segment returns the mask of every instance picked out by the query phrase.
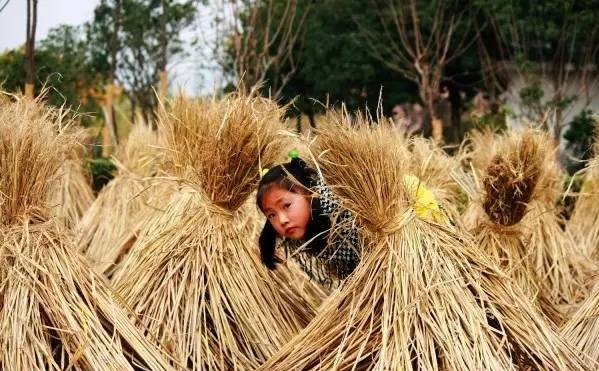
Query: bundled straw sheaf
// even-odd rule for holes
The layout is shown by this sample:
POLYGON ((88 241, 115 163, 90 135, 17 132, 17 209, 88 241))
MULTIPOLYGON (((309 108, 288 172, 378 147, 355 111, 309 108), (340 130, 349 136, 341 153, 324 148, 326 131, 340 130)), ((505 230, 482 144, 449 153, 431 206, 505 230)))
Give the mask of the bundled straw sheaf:
POLYGON ((76 229, 77 245, 80 249, 93 264, 97 271, 107 273, 126 252, 137 231, 137 223, 147 214, 152 212, 153 208, 148 204, 154 195, 159 196, 163 205, 167 201, 172 188, 165 182, 150 183, 150 177, 155 176, 163 165, 162 154, 158 133, 147 126, 140 123, 133 127, 126 141, 119 143, 113 160, 118 168, 115 176, 100 192, 98 196, 82 218, 76 229))
POLYGON ((456 156, 450 156, 435 142, 431 139, 427 139, 420 137, 414 137, 406 144, 410 147, 409 166, 406 171, 418 177, 426 187, 432 191, 437 199, 443 206, 447 214, 454 220, 459 219, 458 204, 458 198, 460 195, 461 189, 456 181, 456 177, 461 175, 460 170, 461 170, 460 155, 456 156))
POLYGON ((53 370, 74 369, 133 370, 135 366, 143 369, 162 370, 174 369, 164 360, 162 352, 145 338, 130 322, 128 313, 122 308, 103 278, 94 274, 84 259, 77 254, 60 223, 47 217, 49 213, 46 202, 49 185, 55 175, 68 146, 75 142, 73 135, 66 131, 60 122, 63 116, 35 101, 19 99, 0 108, 0 129, 1 157, 0 192, 3 202, 0 223, 0 326, 0 370, 53 370))
POLYGON ((127 313, 121 306, 103 278, 94 274, 87 264, 61 236, 63 232, 51 222, 29 226, 25 219, 22 224, 0 230, 2 285, 0 289, 3 304, 0 308, 0 369, 5 370, 63 370, 69 368, 80 370, 98 369, 119 371, 136 369, 134 365, 149 370, 176 370, 167 363, 161 350, 148 341, 131 323, 127 313))
POLYGON ((161 143, 160 132, 143 123, 138 123, 133 126, 126 140, 117 147, 114 156, 116 161, 120 164, 117 176, 124 173, 131 173, 141 177, 147 177, 155 175, 163 165, 163 148, 161 143))
POLYGON ((82 217, 92 204, 95 198, 93 191, 90 184, 91 182, 89 174, 83 166, 83 159, 78 160, 68 160, 64 162, 58 171, 57 178, 50 188, 49 197, 49 206, 53 217, 60 221, 67 229, 71 229, 75 227, 82 217))
POLYGON ((198 185, 212 203, 228 210, 237 210, 248 197, 259 178, 259 165, 273 163, 278 154, 274 149, 280 146, 280 140, 277 136, 281 126, 280 120, 284 109, 261 98, 236 97, 230 96, 217 103, 208 101, 191 104, 183 97, 173 100, 170 110, 161 110, 159 119, 165 134, 166 156, 167 167, 171 168, 172 174, 198 185))
POLYGON ((505 226, 510 226, 516 224, 523 218, 540 176, 543 164, 543 157, 539 143, 535 141, 532 134, 525 134, 514 143, 517 149, 503 154, 497 154, 492 160, 486 171, 486 175, 483 181, 485 196, 483 207, 490 219, 496 223, 505 226))
POLYGON ((16 223, 25 215, 30 217, 36 214, 47 213, 47 200, 52 180, 56 179, 64 154, 77 145, 75 137, 68 134, 69 123, 65 118, 67 113, 61 110, 44 108, 37 102, 19 98, 15 103, 3 104, 0 109, 0 224, 6 225, 16 223))
POLYGON ((315 311, 314 302, 306 299, 303 292, 298 292, 298 285, 283 283, 279 277, 267 271, 260 261, 255 233, 255 222, 248 218, 248 197, 255 189, 261 166, 269 166, 279 155, 281 144, 278 135, 281 111, 274 103, 243 96, 229 96, 221 100, 209 101, 192 101, 182 97, 164 106, 159 124, 166 134, 166 170, 183 185, 173 194, 168 205, 145 220, 135 243, 118 268, 113 278, 115 287, 160 343, 164 345, 177 361, 193 370, 254 370, 310 321, 315 311))
POLYGON ((560 225, 555 204, 557 170, 550 143, 546 135, 531 131, 515 133, 503 138, 483 176, 484 199, 470 210, 475 216, 470 227, 477 241, 486 252, 519 286, 544 314, 558 324, 563 319, 559 307, 564 304, 572 305, 583 297, 586 290, 585 281, 591 266, 585 263, 570 234, 564 232, 560 225), (486 214, 477 212, 477 208, 483 208, 486 214))
POLYGON ((316 141, 320 167, 327 183, 332 187, 345 206, 356 213, 368 242, 359 265, 340 290, 335 292, 322 304, 317 315, 308 326, 265 364, 259 370, 511 370, 518 369, 549 370, 585 370, 584 364, 558 336, 554 328, 536 313, 533 306, 522 293, 477 247, 464 232, 447 225, 417 218, 413 209, 414 200, 401 181, 408 161, 391 138, 390 130, 381 126, 352 129, 344 121, 337 125, 329 124, 319 134, 316 141))
POLYGON ((50 188, 49 193, 49 205, 52 216, 56 218, 69 230, 73 228, 79 221, 85 212, 93 202, 95 198, 91 185, 90 175, 84 167, 85 148, 84 145, 88 138, 86 130, 73 128, 71 128, 72 134, 76 139, 76 145, 66 149, 62 163, 57 175, 50 188))
POLYGON ((599 256, 599 223, 596 221, 599 220, 599 188, 599 117, 597 115, 595 129, 595 141, 593 147, 593 157, 587 164, 584 170, 584 180, 572 214, 567 226, 568 231, 572 233, 580 247, 584 250, 585 255, 591 257, 596 261, 599 256))

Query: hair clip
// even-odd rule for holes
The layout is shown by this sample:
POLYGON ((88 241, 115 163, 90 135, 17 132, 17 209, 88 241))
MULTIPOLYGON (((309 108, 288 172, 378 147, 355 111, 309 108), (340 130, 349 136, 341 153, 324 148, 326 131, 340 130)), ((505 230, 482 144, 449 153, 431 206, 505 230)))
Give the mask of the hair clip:
POLYGON ((268 173, 269 169, 270 168, 263 168, 261 171, 261 177, 263 177, 268 173))
POLYGON ((297 149, 293 149, 288 153, 288 157, 293 160, 299 158, 299 153, 297 149))

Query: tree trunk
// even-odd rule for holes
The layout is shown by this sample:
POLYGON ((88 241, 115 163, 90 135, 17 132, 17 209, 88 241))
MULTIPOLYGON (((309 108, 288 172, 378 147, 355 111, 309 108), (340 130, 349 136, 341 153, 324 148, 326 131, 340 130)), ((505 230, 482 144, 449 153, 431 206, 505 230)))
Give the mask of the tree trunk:
POLYGON ((167 21, 169 9, 169 4, 170 0, 161 0, 162 8, 162 15, 160 19, 161 24, 160 37, 160 54, 157 67, 159 72, 159 78, 158 95, 160 99, 164 99, 167 95, 168 89, 168 77, 167 73, 168 53, 167 21))
MULTIPOLYGON (((106 87, 108 95, 115 93, 116 83, 117 56, 119 47, 118 42, 118 35, 120 27, 121 9, 121 0, 115 0, 115 6, 113 10, 113 18, 114 24, 113 33, 111 39, 111 66, 109 78, 109 86, 106 87)), ((108 97, 107 102, 110 106, 109 112, 111 125, 112 128, 111 133, 115 133, 112 139, 115 144, 118 144, 118 127, 115 113, 114 104, 117 97, 113 95, 108 97)))
POLYGON ((426 98, 425 104, 431 121, 432 139, 437 143, 443 143, 443 121, 439 118, 435 109, 435 105, 433 96, 429 90, 431 88, 427 88, 425 99, 426 98))
POLYGON ((27 0, 27 21, 25 57, 25 96, 30 99, 34 99, 35 62, 34 57, 36 28, 37 22, 37 0, 27 0))

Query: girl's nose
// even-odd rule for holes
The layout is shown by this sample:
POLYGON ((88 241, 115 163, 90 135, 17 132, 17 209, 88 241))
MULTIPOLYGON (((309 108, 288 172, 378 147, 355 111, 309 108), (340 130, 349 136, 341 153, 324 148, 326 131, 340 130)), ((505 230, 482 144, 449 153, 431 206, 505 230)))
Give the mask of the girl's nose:
POLYGON ((281 213, 279 216, 279 220, 280 224, 284 226, 285 225, 289 222, 289 218, 287 217, 286 213, 281 213))

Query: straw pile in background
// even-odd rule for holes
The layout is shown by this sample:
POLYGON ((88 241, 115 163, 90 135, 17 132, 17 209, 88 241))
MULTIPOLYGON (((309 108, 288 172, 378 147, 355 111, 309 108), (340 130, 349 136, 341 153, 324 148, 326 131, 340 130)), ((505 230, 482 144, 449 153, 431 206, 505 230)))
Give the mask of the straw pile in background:
POLYGON ((159 143, 158 133, 150 127, 140 123, 133 127, 127 140, 117 148, 114 158, 117 168, 117 174, 100 192, 98 196, 81 220, 76 229, 77 245, 90 261, 97 271, 109 275, 114 266, 123 256, 134 241, 138 223, 144 213, 151 213, 152 209, 148 205, 153 197, 160 197, 163 201, 168 198, 171 191, 169 185, 163 182, 150 186, 148 177, 155 175, 161 165, 161 150, 159 143))
POLYGON ((435 196, 439 203, 443 205, 445 213, 453 220, 459 220, 458 200, 461 190, 460 186, 455 181, 456 174, 460 172, 461 167, 460 158, 450 156, 436 143, 431 139, 425 139, 421 137, 415 137, 406 143, 410 149, 409 163, 406 171, 418 177, 435 196))
MULTIPOLYGON (((276 104, 262 99, 239 96, 227 96, 221 100, 201 102, 180 98, 163 107, 159 115, 159 124, 166 137, 166 168, 186 187, 193 189, 183 206, 180 200, 172 200, 161 220, 177 219, 163 227, 158 220, 151 223, 158 232, 140 236, 115 273, 113 280, 115 287, 148 328, 179 362, 194 370, 247 370, 256 368, 310 321, 315 310, 292 285, 280 285, 260 262, 253 222, 247 216, 248 199, 258 182, 260 167, 269 166, 277 159, 281 149, 279 131, 282 112, 276 104)), ((172 197, 181 197, 178 192, 172 197)))
POLYGON ((481 187, 484 192, 482 198, 474 203, 474 207, 468 211, 476 216, 469 218, 472 232, 477 242, 498 265, 515 281, 531 300, 537 303, 539 309, 556 323, 560 323, 562 319, 561 305, 573 305, 582 299, 586 293, 585 283, 588 271, 570 235, 564 232, 560 226, 556 209, 556 199, 559 195, 559 171, 553 160, 552 148, 545 135, 529 131, 497 140, 494 153, 481 177, 481 187))
POLYGON ((158 370, 173 370, 164 359, 161 351, 151 343, 129 322, 128 315, 117 303, 112 292, 102 277, 94 274, 83 258, 77 254, 59 222, 48 218, 47 198, 50 184, 57 173, 66 150, 76 144, 76 140, 61 120, 64 116, 60 112, 41 108, 38 102, 17 98, 15 102, 0 106, 0 257, 0 370, 57 370, 70 369, 132 370, 136 368, 158 370))
POLYGON ((74 130, 73 134, 77 139, 76 143, 72 148, 68 148, 65 154, 55 182, 53 182, 49 192, 49 200, 52 216, 62 223, 67 229, 71 230, 77 225, 84 214, 92 204, 95 198, 94 192, 91 187, 91 177, 88 171, 84 166, 85 148, 83 143, 87 140, 85 130, 74 130))
POLYGON ((599 117, 597 117, 595 128, 595 142, 593 147, 594 157, 588 163, 584 171, 584 180, 572 214, 567 225, 568 229, 574 236, 577 242, 584 250, 585 255, 599 262, 599 175, 599 117))
POLYGON ((407 193, 402 181, 407 160, 398 148, 388 129, 381 127, 372 129, 364 124, 354 131, 343 123, 334 128, 331 124, 318 135, 316 151, 320 154, 320 167, 327 183, 358 217, 364 228, 363 232, 370 244, 365 247, 361 263, 339 291, 332 294, 309 325, 264 365, 259 370, 511 370, 515 369, 554 370, 582 370, 586 368, 570 348, 557 335, 553 327, 535 312, 533 306, 516 286, 459 230, 416 218, 412 206, 414 201, 407 193))

